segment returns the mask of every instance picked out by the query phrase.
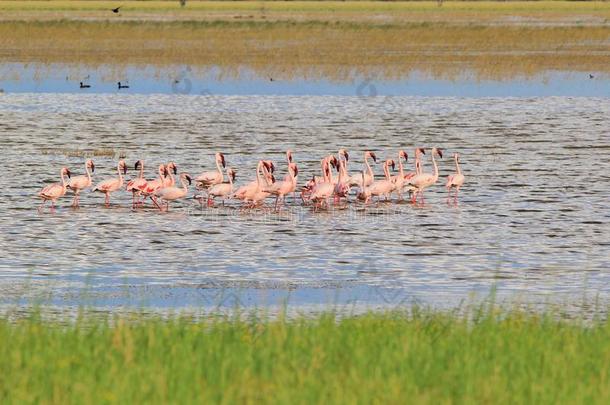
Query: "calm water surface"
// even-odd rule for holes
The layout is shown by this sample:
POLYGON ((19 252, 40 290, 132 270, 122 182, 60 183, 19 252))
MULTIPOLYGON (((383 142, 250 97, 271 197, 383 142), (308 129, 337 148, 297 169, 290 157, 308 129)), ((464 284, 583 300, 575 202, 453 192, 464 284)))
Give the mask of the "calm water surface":
MULTIPOLYGON (((4 172, 0 180, 0 304, 17 305, 38 301, 63 307, 85 303, 98 307, 139 306, 180 308, 193 306, 272 305, 285 301, 301 307, 332 303, 378 306, 394 306, 416 301, 436 305, 455 305, 473 293, 486 295, 494 286, 500 295, 535 302, 580 302, 585 298, 610 301, 610 98, 452 98, 430 97, 120 95, 112 94, 50 94, 0 94, 0 142, 4 172), (237 168, 239 185, 253 179, 257 158, 275 159, 281 177, 285 171, 284 150, 293 149, 301 183, 319 170, 319 158, 342 147, 350 150, 350 172, 362 168, 362 151, 374 149, 380 158, 394 157, 400 147, 412 154, 414 146, 441 146, 447 155, 439 164, 442 179, 453 171, 452 152, 459 151, 467 181, 458 207, 447 206, 441 181, 427 193, 427 205, 381 204, 365 208, 357 204, 318 213, 292 203, 280 213, 240 210, 238 204, 202 209, 191 199, 175 204, 173 212, 160 213, 150 208, 133 212, 127 192, 114 193, 111 208, 104 208, 101 194, 83 193, 80 210, 69 209, 70 196, 63 199, 57 212, 37 212, 36 192, 47 182, 57 181, 60 168, 66 164, 75 175, 84 172, 83 151, 113 149, 116 156, 96 156, 94 181, 115 175, 117 155, 124 154, 131 169, 136 159, 144 159, 147 178, 153 178, 157 164, 173 160, 181 170, 194 175, 213 168, 213 152, 224 151, 229 165, 237 168)), ((427 155, 425 168, 432 170, 427 155)))

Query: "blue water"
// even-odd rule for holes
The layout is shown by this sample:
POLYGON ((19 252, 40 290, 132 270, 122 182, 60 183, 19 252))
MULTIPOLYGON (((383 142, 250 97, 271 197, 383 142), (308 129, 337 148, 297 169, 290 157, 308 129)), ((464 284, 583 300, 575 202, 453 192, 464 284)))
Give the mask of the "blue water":
POLYGON ((243 68, 238 78, 224 77, 217 68, 201 72, 186 66, 177 66, 161 70, 150 67, 146 68, 128 67, 119 75, 110 68, 101 68, 88 72, 83 68, 77 68, 56 64, 42 66, 34 64, 26 65, 10 63, 0 66, 0 89, 7 93, 67 93, 176 94, 207 95, 315 95, 402 96, 506 97, 559 96, 578 96, 605 97, 610 95, 610 76, 593 72, 593 79, 585 72, 551 72, 528 78, 518 77, 500 81, 494 80, 481 80, 467 74, 460 78, 453 80, 432 78, 417 72, 402 80, 387 80, 371 77, 362 77, 348 82, 339 82, 322 79, 310 79, 282 80, 266 77, 262 78, 243 68), (129 89, 118 89, 117 80, 129 85, 129 89), (83 90, 79 87, 80 80, 92 87, 83 90))

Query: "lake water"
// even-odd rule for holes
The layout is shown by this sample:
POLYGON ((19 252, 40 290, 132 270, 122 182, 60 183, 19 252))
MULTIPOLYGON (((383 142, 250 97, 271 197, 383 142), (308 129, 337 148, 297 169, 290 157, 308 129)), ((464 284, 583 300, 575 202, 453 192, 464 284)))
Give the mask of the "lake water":
MULTIPOLYGON (((486 295, 494 287, 500 296, 534 303, 563 302, 573 305, 610 298, 610 99, 602 97, 511 97, 495 98, 348 96, 268 96, 0 93, 0 125, 3 174, 0 178, 0 304, 21 306, 35 301, 64 308, 84 303, 96 307, 131 307, 170 308, 274 305, 284 303, 304 308, 333 304, 384 307, 419 302, 436 306, 454 306, 474 294, 486 295), (80 210, 69 209, 70 197, 63 198, 56 212, 37 212, 36 192, 47 182, 57 181, 60 168, 66 164, 75 175, 84 173, 84 158, 76 152, 110 149, 126 156, 130 170, 137 159, 144 159, 147 178, 153 178, 157 164, 173 160, 181 170, 194 175, 213 168, 213 152, 224 151, 229 166, 236 167, 239 185, 254 178, 256 161, 262 157, 275 160, 281 178, 285 172, 284 151, 290 147, 299 166, 299 183, 319 172, 319 158, 342 147, 350 152, 350 172, 361 169, 363 150, 372 149, 382 158, 395 157, 401 147, 412 157, 414 146, 442 147, 446 156, 440 163, 441 181, 428 192, 424 208, 406 204, 353 205, 320 212, 291 203, 280 213, 240 210, 238 204, 202 209, 191 199, 176 204, 168 214, 149 208, 133 212, 127 192, 114 193, 111 208, 104 208, 101 194, 83 193, 80 210), (458 207, 445 205, 444 178, 453 171, 452 152, 459 152, 467 181, 458 207)), ((115 175, 117 156, 97 156, 94 181, 115 175)), ((428 154, 424 166, 432 170, 428 154)))

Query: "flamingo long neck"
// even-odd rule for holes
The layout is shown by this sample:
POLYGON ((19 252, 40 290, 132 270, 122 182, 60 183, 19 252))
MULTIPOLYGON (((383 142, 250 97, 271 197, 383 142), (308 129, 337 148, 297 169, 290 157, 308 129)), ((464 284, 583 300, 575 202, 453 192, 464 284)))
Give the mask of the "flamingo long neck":
POLYGON ((61 182, 62 187, 65 191, 66 187, 66 181, 64 175, 64 171, 63 168, 60 172, 61 182))
POLYGON ((462 174, 461 171, 458 160, 458 156, 456 154, 455 159, 456 170, 457 174, 462 174))
POLYGON ((224 175, 221 168, 220 163, 218 158, 216 158, 216 164, 217 170, 220 174, 222 178, 221 182, 224 182, 224 175))
POLYGON ((186 178, 182 177, 181 178, 181 183, 183 187, 182 188, 183 192, 186 193, 188 192, 188 187, 186 178))
POLYGON ((164 172, 163 167, 159 167, 158 173, 159 175, 159 179, 162 185, 164 178, 164 172))
POLYGON ((120 188, 123 184, 123 177, 121 171, 121 166, 120 161, 118 165, 117 164, 117 169, 119 177, 119 186, 120 188))
POLYGON ((323 158, 321 161, 321 165, 323 182, 327 182, 328 180, 327 172, 326 168, 326 164, 327 158, 323 158))
POLYGON ((434 156, 434 153, 432 153, 432 161, 434 168, 434 177, 435 181, 437 180, 439 175, 438 171, 438 167, 434 156))
POLYGON ((290 173, 292 181, 293 187, 296 187, 297 183, 297 174, 296 176, 295 172, 294 169, 290 170, 290 173))
POLYGON ((384 173, 386 180, 388 180, 389 182, 390 178, 389 165, 387 161, 384 165, 384 173))
POLYGON ((233 183, 232 176, 227 170, 227 175, 229 183, 231 187, 232 190, 233 187, 233 183))
POLYGON ((399 155, 399 160, 398 158, 399 164, 399 169, 400 177, 403 178, 404 178, 404 174, 402 160, 400 154, 399 155))
POLYGON ((92 181, 92 177, 89 166, 90 165, 86 164, 86 173, 88 180, 88 181, 90 185, 92 181))
POLYGON ((261 188, 261 177, 260 179, 261 171, 262 161, 259 161, 258 165, 257 166, 257 190, 260 190, 261 188))
POLYGON ((421 152, 420 154, 419 150, 416 150, 415 169, 415 173, 417 174, 421 174, 422 170, 421 165, 421 152))
POLYGON ((369 173, 372 179, 373 175, 373 172, 371 167, 368 161, 368 158, 366 154, 365 153, 364 161, 365 159, 365 164, 369 173))

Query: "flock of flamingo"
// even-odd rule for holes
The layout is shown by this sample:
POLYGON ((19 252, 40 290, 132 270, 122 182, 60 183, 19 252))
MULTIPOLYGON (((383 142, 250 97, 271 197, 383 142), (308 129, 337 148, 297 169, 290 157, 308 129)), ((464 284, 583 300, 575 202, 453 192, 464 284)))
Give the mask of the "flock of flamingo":
MULTIPOLYGON (((91 190, 105 195, 105 205, 109 206, 111 194, 122 189, 132 193, 132 208, 140 208, 148 198, 158 209, 168 211, 170 202, 186 198, 188 194, 188 187, 194 180, 196 188, 202 193, 194 196, 202 205, 213 206, 216 198, 221 199, 223 206, 227 198, 243 201, 245 209, 263 206, 267 198, 275 198, 274 208, 278 210, 279 204, 285 205, 286 196, 292 193, 296 204, 298 190, 303 204, 310 204, 316 209, 327 208, 333 203, 349 202, 354 187, 356 200, 368 205, 373 198, 391 200, 394 193, 400 202, 404 193, 409 193, 412 204, 424 204, 424 190, 438 182, 439 172, 436 157, 442 158, 442 149, 432 148, 430 154, 434 172, 425 172, 423 165, 424 148, 415 148, 414 172, 406 172, 403 165, 409 158, 404 150, 398 151, 397 160, 388 159, 383 162, 383 179, 376 179, 369 159, 376 163, 378 158, 373 151, 364 151, 364 169, 351 176, 348 171, 349 155, 345 148, 338 151, 338 159, 333 153, 321 159, 321 176, 314 175, 299 188, 297 180, 299 171, 291 150, 286 151, 287 172, 283 180, 276 181, 274 174, 276 168, 272 160, 260 160, 257 165, 254 180, 240 187, 235 187, 236 170, 226 166, 225 156, 218 151, 215 155, 216 170, 203 172, 193 179, 188 173, 181 173, 178 177, 181 187, 176 186, 178 167, 174 162, 158 165, 157 178, 146 180, 144 174, 144 161, 138 160, 133 168, 140 173, 137 177, 125 183, 124 175, 128 172, 125 160, 120 160, 117 165, 118 176, 100 181, 91 190), (396 167, 398 161, 398 173, 392 174, 396 167)), ((74 194, 72 206, 79 207, 80 193, 93 185, 94 162, 90 159, 85 162, 85 175, 71 177, 70 169, 63 167, 60 172, 61 181, 44 187, 37 195, 42 199, 41 210, 49 200, 53 209, 57 200, 62 197, 70 190, 74 194)), ((447 202, 457 204, 458 193, 465 180, 459 165, 459 153, 454 153, 455 172, 448 177, 445 185, 448 191, 447 202)))

